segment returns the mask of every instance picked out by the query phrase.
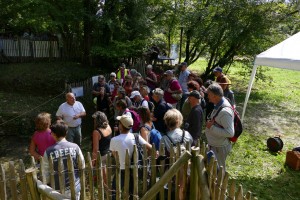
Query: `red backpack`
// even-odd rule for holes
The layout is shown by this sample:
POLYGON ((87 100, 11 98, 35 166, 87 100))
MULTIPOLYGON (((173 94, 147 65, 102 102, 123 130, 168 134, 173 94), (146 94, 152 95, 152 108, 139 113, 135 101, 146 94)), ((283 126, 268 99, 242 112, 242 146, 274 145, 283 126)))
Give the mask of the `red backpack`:
POLYGON ((141 120, 139 114, 133 110, 127 109, 126 109, 125 113, 128 112, 130 112, 133 119, 133 123, 134 121, 132 128, 133 133, 137 133, 139 131, 140 127, 140 122, 141 120))

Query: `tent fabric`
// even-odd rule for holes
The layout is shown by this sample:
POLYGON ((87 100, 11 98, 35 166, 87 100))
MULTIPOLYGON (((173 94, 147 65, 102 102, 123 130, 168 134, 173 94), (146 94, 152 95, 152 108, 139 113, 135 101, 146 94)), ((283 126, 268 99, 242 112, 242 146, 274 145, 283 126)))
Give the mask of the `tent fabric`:
POLYGON ((248 101, 254 81, 256 72, 258 66, 267 66, 286 69, 295 70, 300 70, 300 32, 298 32, 298 33, 292 36, 278 44, 272 47, 256 56, 249 83, 245 99, 242 116, 242 122, 244 119, 244 117, 248 101))

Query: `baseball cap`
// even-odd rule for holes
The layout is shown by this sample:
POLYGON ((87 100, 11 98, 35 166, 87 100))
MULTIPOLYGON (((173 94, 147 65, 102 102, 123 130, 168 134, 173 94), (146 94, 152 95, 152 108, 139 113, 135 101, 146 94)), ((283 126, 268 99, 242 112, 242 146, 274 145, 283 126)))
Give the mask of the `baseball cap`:
POLYGON ((199 92, 195 90, 191 91, 188 95, 188 96, 194 97, 198 99, 201 99, 201 96, 199 92))
POLYGON ((222 68, 220 67, 215 67, 213 70, 213 72, 222 72, 222 68))
POLYGON ((130 98, 134 98, 136 96, 141 96, 140 92, 138 91, 132 91, 131 94, 130 98))
POLYGON ((187 62, 183 62, 179 65, 183 66, 187 66, 187 62))
POLYGON ((123 116, 119 116, 116 118, 119 122, 120 120, 120 122, 124 127, 128 129, 132 128, 133 124, 133 120, 132 117, 131 117, 127 115, 121 115, 123 116))
POLYGON ((113 77, 111 76, 116 77, 116 73, 112 72, 110 75, 111 77, 113 77))
POLYGON ((149 66, 148 64, 146 68, 148 69, 152 69, 153 67, 153 66, 149 64, 149 66))
POLYGON ((168 70, 164 72, 164 75, 173 75, 173 71, 172 70, 168 70))

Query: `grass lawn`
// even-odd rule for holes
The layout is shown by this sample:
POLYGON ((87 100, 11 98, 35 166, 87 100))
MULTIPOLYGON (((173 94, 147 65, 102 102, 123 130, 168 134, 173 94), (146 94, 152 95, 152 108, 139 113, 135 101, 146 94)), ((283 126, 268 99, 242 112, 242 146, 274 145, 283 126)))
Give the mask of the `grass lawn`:
MULTIPOLYGON (((231 176, 247 190, 252 191, 254 195, 260 199, 280 200, 285 199, 300 199, 300 172, 295 172, 284 165, 286 152, 296 146, 300 146, 299 134, 300 130, 300 72, 265 67, 258 70, 263 71, 266 79, 255 81, 246 112, 244 124, 245 130, 242 135, 234 146, 227 163, 227 169, 231 176), (281 134, 284 145, 282 152, 276 153, 271 153, 267 150, 266 141, 270 136, 275 136, 281 134)), ((0 100, 2 105, 0 109, 0 162, 19 159, 27 156, 27 149, 30 137, 34 130, 33 118, 40 112, 45 111, 51 113, 53 117, 59 105, 65 101, 62 93, 65 80, 83 80, 99 73, 99 69, 87 68, 76 63, 38 63, 20 64, 0 65, 0 100)), ((232 89, 235 93, 237 108, 241 113, 250 75, 244 76, 246 69, 237 66, 233 66, 229 69, 228 74, 233 84, 232 89)), ((91 142, 90 137, 93 129, 91 115, 94 109, 90 99, 79 98, 87 110, 88 116, 83 120, 84 153, 91 150, 91 142)), ((189 67, 192 71, 204 72, 205 60, 200 60, 189 67)))

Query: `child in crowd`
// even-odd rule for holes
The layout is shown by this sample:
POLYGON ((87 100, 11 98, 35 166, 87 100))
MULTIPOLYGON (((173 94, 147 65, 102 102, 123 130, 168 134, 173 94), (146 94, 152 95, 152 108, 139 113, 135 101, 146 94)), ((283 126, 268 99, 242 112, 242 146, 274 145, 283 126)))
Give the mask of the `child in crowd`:
POLYGON ((43 112, 39 114, 38 114, 35 120, 35 126, 36 130, 33 135, 30 142, 29 151, 30 155, 34 157, 36 159, 34 160, 39 160, 44 154, 45 150, 50 146, 56 143, 54 139, 51 135, 50 124, 51 126, 51 116, 49 113, 43 112))

